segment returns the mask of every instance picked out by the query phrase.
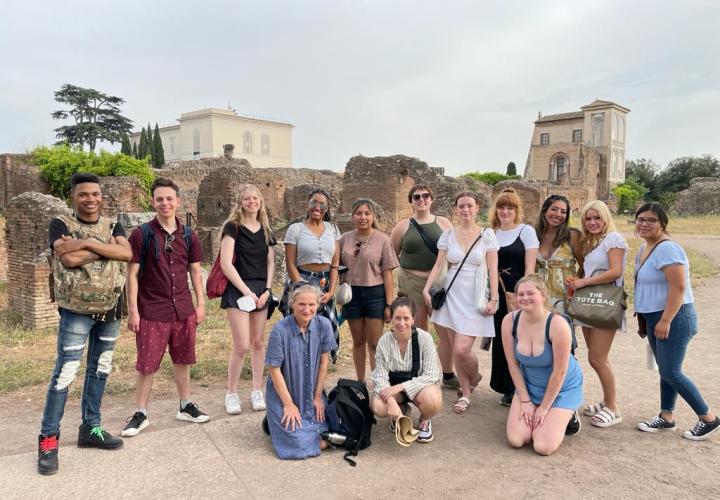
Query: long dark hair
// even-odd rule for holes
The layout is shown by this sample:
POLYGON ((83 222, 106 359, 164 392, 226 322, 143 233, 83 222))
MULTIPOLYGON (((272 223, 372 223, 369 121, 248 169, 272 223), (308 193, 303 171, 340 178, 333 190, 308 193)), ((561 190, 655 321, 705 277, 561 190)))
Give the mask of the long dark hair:
POLYGON ((563 202, 566 206, 566 216, 564 221, 558 228, 552 243, 554 248, 559 248, 563 243, 568 243, 572 250, 571 228, 569 228, 570 210, 570 204, 568 198, 562 195, 553 194, 544 201, 541 208, 535 228, 538 239, 541 243, 548 226, 545 216, 546 212, 554 202, 559 201, 563 202))

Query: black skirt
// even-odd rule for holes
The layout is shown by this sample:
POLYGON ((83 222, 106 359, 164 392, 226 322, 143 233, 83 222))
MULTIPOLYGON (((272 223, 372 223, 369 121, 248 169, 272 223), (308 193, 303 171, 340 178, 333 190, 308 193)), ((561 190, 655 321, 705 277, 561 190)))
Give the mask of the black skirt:
MULTIPOLYGON (((229 282, 227 287, 221 298, 221 302, 220 307, 223 309, 233 308, 234 309, 239 309, 237 302, 243 295, 233 284, 229 282)), ((259 280, 243 280, 246 286, 258 297, 266 290, 266 280, 259 280)), ((267 309, 271 298, 268 299, 262 308, 256 309, 250 312, 254 312, 267 309)))

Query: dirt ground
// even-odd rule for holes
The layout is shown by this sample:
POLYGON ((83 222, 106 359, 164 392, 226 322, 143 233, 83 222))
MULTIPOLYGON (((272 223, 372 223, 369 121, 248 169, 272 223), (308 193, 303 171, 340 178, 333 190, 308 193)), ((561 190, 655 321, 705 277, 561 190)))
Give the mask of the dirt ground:
MULTIPOLYGON (((360 454, 357 468, 347 468, 338 453, 326 453, 316 459, 290 463, 276 461, 269 443, 255 432, 261 416, 248 411, 237 417, 226 416, 222 407, 223 386, 196 387, 196 400, 216 420, 238 437, 238 450, 244 452, 235 461, 235 466, 270 467, 284 478, 265 487, 263 497, 286 497, 291 490, 301 497, 386 498, 416 496, 422 498, 553 498, 720 498, 720 434, 704 442, 691 442, 681 438, 681 431, 692 426, 697 418, 680 398, 677 405, 678 432, 652 435, 636 431, 635 424, 659 412, 658 372, 646 369, 644 342, 634 333, 635 321, 628 312, 629 333, 618 333, 610 356, 615 369, 623 424, 609 429, 594 428, 584 416, 581 434, 568 438, 557 453, 550 457, 539 457, 530 450, 510 450, 504 436, 507 409, 498 405, 498 396, 488 388, 490 354, 477 350, 484 379, 474 396, 467 414, 461 416, 451 413, 452 393, 444 390, 445 409, 434 421, 435 442, 406 449, 397 446, 386 431, 387 423, 382 421, 374 430, 373 446, 360 454), (336 494, 308 478, 322 470, 337 485, 336 494)), ((720 412, 720 313, 715 292, 720 288, 720 275, 716 275, 694 289, 700 324, 699 333, 691 343, 685 365, 686 372, 696 382, 710 407, 720 412)), ((43 402, 38 394, 17 393, 3 396, 0 408, 0 460, 14 456, 32 466, 43 402)), ((104 402, 104 422, 108 430, 118 432, 133 409, 131 394, 107 397, 104 402)), ((184 425, 173 420, 175 400, 156 395, 150 410, 156 418, 146 434, 184 425)), ((682 245, 702 251, 720 265, 720 235, 673 235, 682 245)), ((581 337, 578 354, 585 374, 585 401, 594 402, 602 398, 598 380, 587 362, 581 337)), ((72 446, 79 417, 78 400, 71 399, 66 413, 63 445, 72 446)), ((333 376, 327 386, 339 376, 350 376, 353 368, 347 362, 333 376)), ((243 407, 248 408, 246 380, 243 407)))

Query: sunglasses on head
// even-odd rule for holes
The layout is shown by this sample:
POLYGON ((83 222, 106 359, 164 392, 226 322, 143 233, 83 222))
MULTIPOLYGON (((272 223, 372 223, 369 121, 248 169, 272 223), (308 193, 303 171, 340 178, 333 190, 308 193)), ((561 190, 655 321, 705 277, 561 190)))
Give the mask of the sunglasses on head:
POLYGON ((358 257, 358 256, 363 245, 363 242, 359 241, 357 241, 355 245, 356 247, 355 251, 354 252, 354 257, 358 257))
POLYGON ((310 209, 319 208, 324 211, 328 209, 328 204, 324 202, 319 202, 315 200, 311 200, 308 202, 308 206, 310 209))
POLYGON ((172 253, 173 249, 172 248, 172 244, 175 238, 175 234, 169 234, 165 237, 165 241, 164 250, 167 253, 172 253))
POLYGON ((415 201, 419 201, 422 199, 426 200, 431 199, 431 195, 428 191, 423 193, 416 193, 412 195, 412 200, 415 201))

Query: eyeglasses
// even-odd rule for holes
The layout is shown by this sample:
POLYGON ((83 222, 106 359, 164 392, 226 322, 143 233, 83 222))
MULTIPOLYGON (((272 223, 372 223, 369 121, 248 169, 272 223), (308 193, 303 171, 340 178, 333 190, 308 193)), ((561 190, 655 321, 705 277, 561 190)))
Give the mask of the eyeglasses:
POLYGON ((319 208, 323 211, 327 210, 328 208, 328 204, 323 202, 319 202, 315 200, 311 200, 308 202, 308 206, 310 209, 319 208))
POLYGON ((164 250, 167 253, 172 253, 173 249, 172 248, 172 244, 175 238, 175 234, 169 234, 165 237, 165 241, 164 250))
POLYGON ((423 192, 425 193, 416 193, 412 195, 412 200, 414 201, 427 200, 431 199, 431 193, 427 192, 423 192))
POLYGON ((648 218, 638 217, 635 222, 637 225, 641 225, 645 223, 649 224, 647 225, 653 225, 655 224, 660 220, 656 218, 648 218))

